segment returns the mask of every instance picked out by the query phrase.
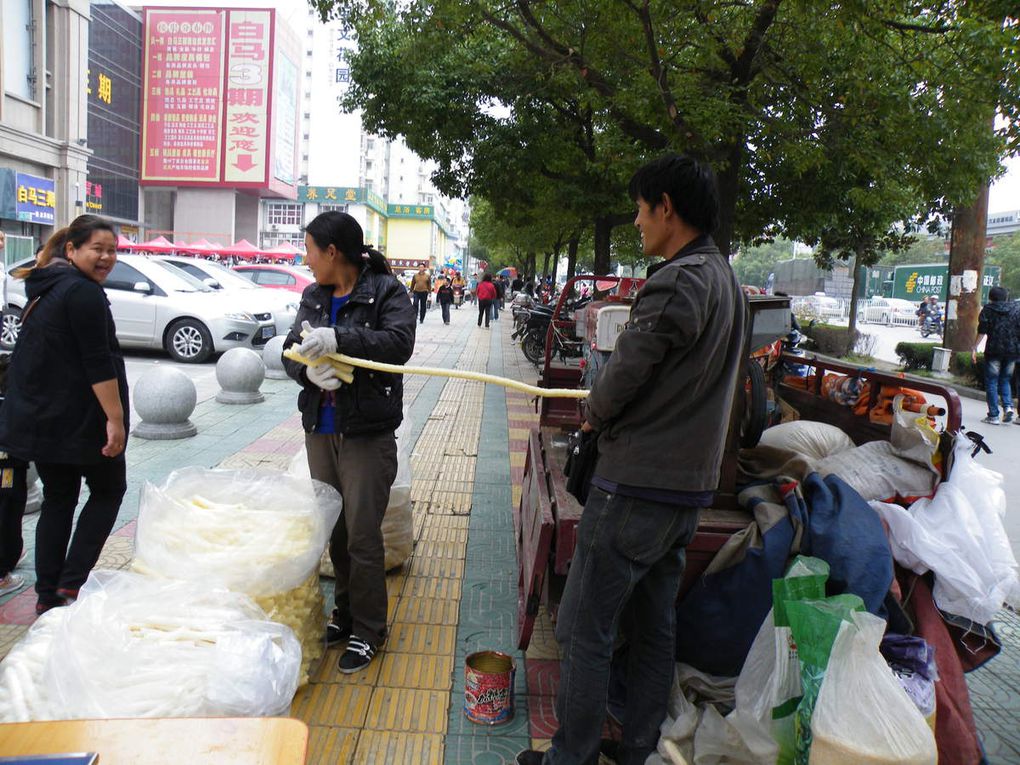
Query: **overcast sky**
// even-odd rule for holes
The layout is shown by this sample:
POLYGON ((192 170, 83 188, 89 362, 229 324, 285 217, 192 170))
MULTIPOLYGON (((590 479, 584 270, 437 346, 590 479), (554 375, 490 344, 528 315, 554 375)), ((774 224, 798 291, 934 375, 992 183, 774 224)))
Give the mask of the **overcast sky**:
POLYGON ((1004 212, 1020 210, 1020 157, 1014 157, 1006 162, 1007 174, 992 185, 990 193, 989 208, 990 213, 1004 212))

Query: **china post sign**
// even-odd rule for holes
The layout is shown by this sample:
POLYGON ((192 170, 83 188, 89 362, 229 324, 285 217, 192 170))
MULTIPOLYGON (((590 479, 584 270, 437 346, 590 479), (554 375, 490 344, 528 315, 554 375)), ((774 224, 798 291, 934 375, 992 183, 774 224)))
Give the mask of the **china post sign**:
POLYGON ((56 202, 54 181, 22 173, 16 173, 16 217, 18 221, 48 225, 55 225, 55 208, 56 202))

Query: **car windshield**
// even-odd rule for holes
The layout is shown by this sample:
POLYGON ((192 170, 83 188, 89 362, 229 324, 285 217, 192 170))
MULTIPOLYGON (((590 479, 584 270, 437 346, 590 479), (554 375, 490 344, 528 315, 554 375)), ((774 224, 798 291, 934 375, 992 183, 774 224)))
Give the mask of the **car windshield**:
POLYGON ((170 264, 162 261, 148 261, 161 270, 158 281, 161 287, 167 291, 182 292, 213 292, 212 288, 170 264))
POLYGON ((255 284, 247 278, 238 274, 238 273, 217 263, 209 261, 204 261, 200 265, 195 262, 194 267, 199 269, 208 274, 208 278, 215 279, 223 288, 254 290, 261 290, 262 288, 255 284))

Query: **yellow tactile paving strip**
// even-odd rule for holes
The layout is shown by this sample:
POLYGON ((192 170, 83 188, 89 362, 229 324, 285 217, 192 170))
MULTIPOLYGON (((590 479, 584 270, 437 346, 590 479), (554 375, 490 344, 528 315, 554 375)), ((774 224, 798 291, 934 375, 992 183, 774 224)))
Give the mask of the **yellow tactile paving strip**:
MULTIPOLYGON (((308 763, 344 763, 429 765, 442 763, 455 666, 457 631, 483 399, 482 384, 453 380, 446 383, 412 452, 412 505, 416 549, 400 571, 387 576, 387 589, 390 599, 390 634, 382 654, 366 671, 349 677, 336 671, 340 649, 329 650, 307 686, 298 692, 291 712, 312 728, 308 763)), ((479 334, 478 342, 463 350, 455 367, 484 372, 488 356, 488 335, 479 334)))

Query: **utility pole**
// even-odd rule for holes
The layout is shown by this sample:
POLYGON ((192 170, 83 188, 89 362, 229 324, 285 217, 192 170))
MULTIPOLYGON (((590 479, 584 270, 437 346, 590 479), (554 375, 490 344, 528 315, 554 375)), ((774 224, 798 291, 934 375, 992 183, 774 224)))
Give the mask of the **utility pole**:
POLYGON ((956 352, 969 352, 973 349, 976 338, 986 246, 986 233, 989 193, 989 184, 984 184, 972 205, 955 209, 952 218, 949 272, 948 298, 946 310, 945 346, 956 352))

